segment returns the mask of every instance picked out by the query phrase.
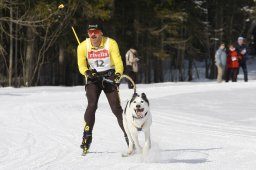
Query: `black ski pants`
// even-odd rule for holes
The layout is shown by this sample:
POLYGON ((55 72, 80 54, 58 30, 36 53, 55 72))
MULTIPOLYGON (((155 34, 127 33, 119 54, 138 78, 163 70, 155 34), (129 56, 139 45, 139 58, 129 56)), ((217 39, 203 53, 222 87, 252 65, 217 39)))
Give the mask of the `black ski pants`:
POLYGON ((90 82, 85 86, 86 94, 86 95, 88 102, 87 108, 84 115, 84 119, 87 127, 88 126, 89 127, 88 132, 91 134, 93 129, 95 121, 95 114, 98 106, 98 102, 101 92, 104 91, 112 111, 116 117, 119 125, 125 136, 126 136, 126 134, 123 126, 122 113, 123 111, 120 102, 119 94, 118 89, 115 85, 108 83, 104 83, 104 86, 102 86, 102 82, 97 81, 95 82, 90 82))
MULTIPOLYGON (((244 76, 244 81, 247 82, 248 80, 248 76, 247 65, 246 60, 242 60, 240 64, 240 68, 242 68, 244 76)), ((239 71, 238 72, 239 74, 239 71)))

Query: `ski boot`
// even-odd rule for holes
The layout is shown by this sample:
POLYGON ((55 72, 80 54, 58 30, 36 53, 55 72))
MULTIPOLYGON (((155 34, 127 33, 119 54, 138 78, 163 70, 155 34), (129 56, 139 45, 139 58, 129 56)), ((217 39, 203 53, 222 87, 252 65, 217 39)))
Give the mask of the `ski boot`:
POLYGON ((81 149, 83 149, 82 157, 83 156, 84 156, 88 153, 92 140, 92 134, 84 131, 83 135, 82 144, 80 145, 81 149))

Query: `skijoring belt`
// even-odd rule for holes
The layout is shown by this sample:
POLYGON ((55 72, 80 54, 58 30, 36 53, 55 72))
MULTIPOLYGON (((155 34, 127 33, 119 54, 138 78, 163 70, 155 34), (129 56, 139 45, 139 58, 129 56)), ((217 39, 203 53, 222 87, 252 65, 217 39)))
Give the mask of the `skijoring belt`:
POLYGON ((115 69, 111 69, 106 71, 101 72, 97 72, 98 75, 104 77, 110 77, 114 75, 115 73, 115 69))

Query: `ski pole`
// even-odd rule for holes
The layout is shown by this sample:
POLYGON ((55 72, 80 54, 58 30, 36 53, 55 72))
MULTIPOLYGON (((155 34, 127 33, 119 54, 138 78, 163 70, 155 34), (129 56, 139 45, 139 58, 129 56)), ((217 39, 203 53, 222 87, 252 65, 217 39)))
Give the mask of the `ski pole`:
POLYGON ((79 39, 73 26, 71 26, 72 29, 78 43, 79 44, 80 44, 80 40, 79 39))
MULTIPOLYGON (((73 32, 76 39, 78 43, 79 45, 80 43, 80 41, 73 26, 71 26, 73 32)), ((58 9, 63 9, 65 7, 64 4, 60 4, 58 7, 58 9)))

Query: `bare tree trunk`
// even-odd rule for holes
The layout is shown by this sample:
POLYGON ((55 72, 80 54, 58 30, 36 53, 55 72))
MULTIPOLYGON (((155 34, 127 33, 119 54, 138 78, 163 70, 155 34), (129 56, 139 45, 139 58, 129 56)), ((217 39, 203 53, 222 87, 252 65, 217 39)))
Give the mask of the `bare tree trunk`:
POLYGON ((154 63, 155 63, 153 67, 154 69, 154 83, 157 83, 158 81, 157 67, 157 60, 155 56, 154 59, 154 63))
POLYGON ((224 16, 223 18, 224 14, 223 16, 224 4, 226 2, 220 1, 221 4, 219 5, 220 11, 220 16, 222 17, 219 18, 220 24, 220 30, 221 28, 220 35, 220 42, 223 42, 224 26, 223 22, 224 20, 224 16))
MULTIPOLYGON (((9 56, 9 68, 8 81, 8 85, 11 86, 12 84, 12 80, 13 64, 13 33, 12 35, 13 31, 13 24, 14 23, 10 22, 10 41, 9 56)), ((10 19, 13 19, 13 9, 14 8, 10 7, 10 19)))
POLYGON ((185 49, 186 49, 185 46, 186 46, 185 43, 186 42, 180 44, 180 48, 177 50, 179 51, 178 54, 179 54, 178 57, 178 63, 179 77, 178 81, 184 81, 184 72, 183 74, 184 69, 184 65, 185 49))
POLYGON ((211 58, 210 57, 211 62, 210 67, 210 74, 209 78, 212 79, 214 79, 215 78, 217 74, 216 73, 216 69, 215 62, 214 51, 212 51, 211 58))
POLYGON ((173 82, 174 81, 173 68, 175 68, 175 63, 174 65, 175 61, 175 57, 172 57, 170 61, 170 75, 171 73, 170 80, 173 82))
MULTIPOLYGON (((150 83, 151 81, 151 62, 150 64, 151 59, 151 55, 149 51, 147 49, 145 52, 144 60, 145 58, 146 62, 144 69, 145 67, 144 71, 145 75, 145 83, 150 83)), ((150 43, 151 45, 151 42, 150 43)))
MULTIPOLYGON (((162 66, 163 68, 162 63, 162 58, 157 58, 155 66, 156 64, 157 68, 156 66, 157 71, 156 69, 157 73, 157 82, 163 82, 163 71, 161 70, 163 70, 162 66)), ((164 35, 162 31, 160 34, 161 43, 160 41, 160 44, 161 52, 164 52, 164 35)))
MULTIPOLYGON (((233 24, 234 16, 233 14, 230 20, 229 32, 227 33, 229 33, 229 37, 231 37, 232 37, 233 24)), ((232 39, 230 38, 229 41, 230 42, 232 42, 232 39)))
MULTIPOLYGON (((17 68, 18 62, 18 24, 16 24, 15 31, 15 57, 14 70, 15 84, 14 82, 15 87, 18 87, 18 77, 17 79, 18 72, 17 68)), ((18 18, 18 9, 16 12, 16 18, 18 18)))
POLYGON ((28 86, 29 86, 33 83, 31 82, 32 80, 33 64, 34 45, 34 35, 33 31, 31 27, 28 27, 27 30, 27 39, 28 39, 26 47, 26 54, 25 65, 24 72, 25 70, 24 77, 25 85, 28 86))
POLYGON ((152 81, 151 76, 151 58, 152 58, 151 54, 148 53, 148 57, 149 57, 147 60, 147 83, 151 83, 151 79, 152 81))
POLYGON ((176 67, 175 70, 175 82, 178 82, 179 80, 179 63, 180 65, 179 61, 181 56, 180 54, 180 50, 178 48, 177 51, 177 56, 175 62, 176 67))
POLYGON ((184 64, 184 49, 179 50, 181 51, 180 54, 181 54, 179 58, 179 81, 184 81, 183 69, 185 68, 183 68, 184 66, 183 62, 184 64))
POLYGON ((200 78, 199 73, 197 67, 197 66, 194 60, 193 59, 193 63, 196 73, 198 80, 200 78))
POLYGON ((159 82, 164 82, 163 69, 163 60, 162 59, 158 59, 158 66, 159 64, 158 68, 159 80, 159 82))
MULTIPOLYGON (((210 57, 211 53, 210 52, 210 42, 209 31, 210 31, 208 26, 206 26, 206 30, 205 31, 207 36, 206 37, 207 40, 206 41, 207 54, 206 55, 208 56, 205 56, 205 78, 208 78, 209 76, 209 66, 208 61, 210 57)), ((208 11, 210 7, 207 7, 206 20, 207 23, 209 23, 209 16, 208 11)))
POLYGON ((61 46, 60 44, 59 49, 59 84, 64 85, 65 83, 65 50, 62 44, 61 46))
POLYGON ((188 75, 188 81, 192 81, 193 79, 192 69, 193 61, 192 57, 189 57, 189 62, 188 75))
MULTIPOLYGON (((209 78, 209 70, 208 57, 206 57, 205 60, 205 78, 209 78)), ((209 54, 208 53, 208 55, 209 55, 209 54)))

